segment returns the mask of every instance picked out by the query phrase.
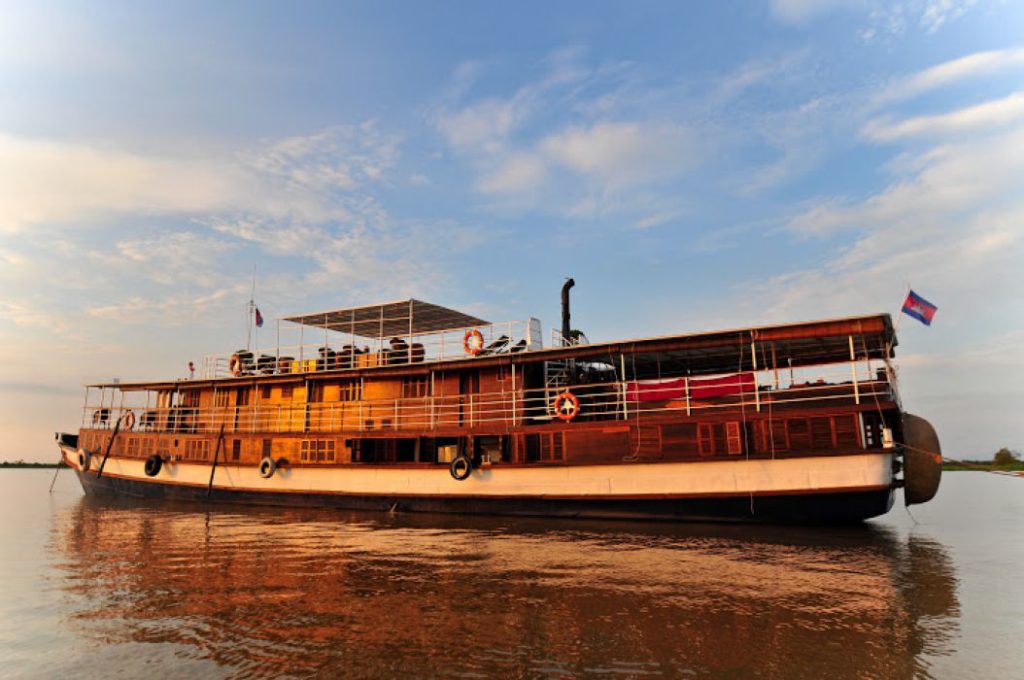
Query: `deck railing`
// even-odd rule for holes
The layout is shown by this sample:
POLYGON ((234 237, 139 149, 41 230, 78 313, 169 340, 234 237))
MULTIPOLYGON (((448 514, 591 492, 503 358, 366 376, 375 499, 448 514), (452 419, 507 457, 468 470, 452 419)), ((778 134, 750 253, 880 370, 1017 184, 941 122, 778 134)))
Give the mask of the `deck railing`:
POLYGON ((481 349, 475 356, 523 352, 543 348, 543 342, 540 321, 534 318, 521 320, 423 333, 416 333, 371 339, 330 331, 320 332, 302 327, 298 343, 282 344, 279 330, 276 344, 271 348, 240 352, 240 360, 233 370, 232 359, 235 353, 210 355, 201 360, 199 375, 207 379, 234 377, 240 375, 269 375, 353 368, 365 368, 387 365, 432 362, 470 357, 465 348, 466 333, 479 332, 482 339, 481 349))
POLYGON ((668 399, 652 399, 650 393, 643 397, 638 385, 658 387, 655 382, 611 382, 553 388, 515 389, 510 380, 506 390, 484 393, 327 402, 264 403, 242 406, 174 406, 167 408, 124 405, 86 405, 83 416, 83 428, 109 429, 131 410, 135 432, 215 433, 219 431, 245 433, 362 432, 426 431, 466 427, 515 427, 556 421, 555 399, 567 389, 579 400, 578 422, 639 419, 666 414, 689 415, 737 409, 750 416, 772 416, 774 411, 798 406, 809 407, 891 403, 896 397, 884 373, 853 375, 847 370, 834 375, 823 375, 812 381, 776 386, 769 375, 764 382, 750 381, 750 373, 719 377, 714 384, 720 395, 702 398, 696 382, 684 381, 683 389, 668 399))

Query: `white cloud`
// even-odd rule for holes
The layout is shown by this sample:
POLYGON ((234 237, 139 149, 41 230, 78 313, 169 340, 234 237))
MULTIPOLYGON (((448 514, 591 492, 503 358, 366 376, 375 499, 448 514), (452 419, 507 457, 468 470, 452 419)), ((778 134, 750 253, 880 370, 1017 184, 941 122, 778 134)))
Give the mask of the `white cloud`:
POLYGON ((379 180, 397 157, 397 138, 380 134, 372 122, 354 126, 337 126, 308 135, 269 142, 234 156, 176 158, 151 156, 84 143, 24 138, 0 133, 0 231, 18 231, 35 224, 70 223, 88 225, 116 215, 207 214, 253 210, 278 217, 294 216, 317 221, 346 218, 349 213, 341 198, 356 188, 379 180))
POLYGON ((835 198, 827 199, 811 207, 790 221, 790 226, 801 231, 817 233, 869 224, 891 224, 896 218, 924 226, 938 220, 956 223, 966 211, 977 210, 1014 196, 1019 184, 1019 177, 1024 176, 1024 124, 998 135, 993 135, 981 140, 970 137, 935 147, 905 160, 904 166, 916 169, 916 173, 859 202, 850 202, 835 198))
POLYGON ((227 208, 241 177, 235 168, 226 163, 155 158, 82 144, 22 138, 0 133, 0 231, 17 231, 33 224, 63 222, 91 222, 98 216, 120 213, 188 212, 227 208))
POLYGON ((601 122, 588 127, 575 126, 545 138, 540 145, 541 150, 555 161, 581 174, 596 178, 606 185, 618 187, 640 182, 664 179, 678 175, 692 166, 698 141, 690 129, 679 125, 642 122, 601 122))
POLYGON ((482 151, 486 153, 493 153, 502 149, 508 135, 524 121, 530 111, 533 101, 533 90, 524 89, 509 99, 505 100, 493 98, 483 100, 454 112, 441 113, 436 120, 437 126, 452 146, 460 150, 482 151))
POLYGON ((864 134, 875 141, 893 141, 901 138, 930 135, 945 135, 975 131, 984 131, 1024 120, 1024 92, 1018 92, 1001 99, 990 101, 942 114, 913 117, 896 122, 880 119, 872 120, 864 127, 864 134))
POLYGON ((964 15, 977 4, 977 0, 905 0, 901 1, 883 0, 771 0, 772 13, 781 21, 793 25, 805 25, 826 15, 845 10, 865 14, 870 25, 858 31, 865 40, 873 40, 881 33, 892 35, 901 35, 906 31, 908 24, 917 24, 928 34, 934 33, 947 23, 964 15))
POLYGON ((784 22, 794 24, 804 24, 820 16, 837 10, 864 7, 867 3, 863 0, 771 0, 771 7, 776 17, 784 22))
POLYGON ((673 221, 681 216, 685 213, 680 210, 662 210, 647 215, 640 219, 633 222, 632 228, 642 230, 649 229, 673 221))
POLYGON ((955 19, 963 15, 975 5, 978 0, 929 0, 925 5, 921 14, 920 22, 923 28, 929 33, 934 33, 948 21, 955 19))
POLYGON ((541 183, 547 175, 547 168, 544 159, 535 153, 514 153, 508 155, 499 167, 493 172, 481 178, 477 186, 480 191, 487 193, 501 194, 512 193, 526 193, 535 190, 541 183))
POLYGON ((240 300, 247 290, 247 285, 243 282, 224 288, 197 294, 182 294, 172 295, 157 299, 134 295, 123 301, 109 304, 88 307, 85 312, 92 317, 124 323, 146 324, 163 326, 194 325, 196 318, 208 317, 215 311, 224 312, 227 306, 240 300))
POLYGON ((912 98, 929 91, 961 81, 1015 67, 1024 67, 1024 46, 1005 49, 978 52, 941 63, 897 80, 882 91, 877 97, 875 104, 879 105, 894 101, 912 98))

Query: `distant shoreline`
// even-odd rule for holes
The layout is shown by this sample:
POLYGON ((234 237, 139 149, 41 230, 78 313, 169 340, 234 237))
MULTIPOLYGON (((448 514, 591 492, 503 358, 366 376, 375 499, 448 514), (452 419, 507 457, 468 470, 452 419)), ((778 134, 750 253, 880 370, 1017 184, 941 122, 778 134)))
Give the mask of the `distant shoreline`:
POLYGON ((62 462, 60 463, 39 463, 19 461, 12 462, 2 461, 0 464, 0 469, 11 468, 44 469, 67 468, 68 466, 62 462))
POLYGON ((996 465, 991 462, 967 461, 962 461, 967 465, 956 462, 944 462, 942 468, 943 472, 960 471, 994 471, 1011 472, 1024 471, 1024 461, 1020 461, 1016 463, 1008 465, 996 465))

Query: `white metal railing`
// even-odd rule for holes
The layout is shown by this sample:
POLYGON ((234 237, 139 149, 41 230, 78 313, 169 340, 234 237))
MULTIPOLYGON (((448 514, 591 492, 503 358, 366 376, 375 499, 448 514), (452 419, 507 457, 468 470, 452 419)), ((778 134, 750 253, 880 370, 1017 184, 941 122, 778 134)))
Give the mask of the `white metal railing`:
POLYGON ((353 368, 365 368, 388 365, 431 362, 476 356, 524 352, 543 348, 540 321, 534 318, 526 320, 370 339, 329 331, 318 333, 314 330, 309 334, 319 336, 315 341, 307 342, 304 333, 297 344, 281 344, 280 339, 272 349, 210 355, 203 358, 200 364, 200 376, 207 379, 232 377, 239 375, 267 375, 353 368), (482 338, 482 349, 476 354, 467 353, 465 346, 466 333, 479 332, 482 338), (236 365, 232 365, 233 357, 238 357, 236 365))
MULTIPOLYGON (((202 407, 181 405, 166 407, 133 406, 102 399, 100 404, 86 405, 83 415, 83 428, 112 429, 119 418, 131 410, 136 432, 217 433, 223 425, 225 432, 354 432, 408 430, 413 431, 497 425, 513 427, 528 423, 554 421, 552 394, 546 388, 514 389, 510 383, 505 390, 484 393, 327 402, 258 403, 251 405, 202 407)), ((772 415, 773 411, 795 405, 870 403, 874 400, 890 402, 895 398, 892 387, 885 376, 859 370, 853 377, 846 371, 776 388, 771 370, 754 373, 754 383, 749 382, 750 372, 733 375, 735 382, 729 383, 730 376, 720 376, 716 385, 733 393, 709 398, 700 397, 707 375, 684 380, 684 390, 667 399, 640 400, 638 385, 653 385, 648 381, 607 382, 567 387, 580 401, 579 420, 626 420, 661 414, 688 414, 726 409, 743 409, 751 414, 772 415)))

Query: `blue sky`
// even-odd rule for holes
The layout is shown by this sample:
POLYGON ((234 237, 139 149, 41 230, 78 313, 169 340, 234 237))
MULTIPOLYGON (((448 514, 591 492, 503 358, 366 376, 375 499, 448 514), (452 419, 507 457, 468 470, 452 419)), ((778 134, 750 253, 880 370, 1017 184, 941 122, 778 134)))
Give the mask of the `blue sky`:
POLYGON ((1024 5, 983 0, 778 0, 710 3, 251 3, 0 3, 0 353, 0 458, 52 458, 51 431, 76 427, 84 382, 182 376, 187 362, 242 343, 252 267, 259 270, 257 300, 266 317, 415 295, 498 320, 538 316, 548 325, 557 320, 558 290, 565 276, 576 277, 574 321, 594 340, 897 310, 907 283, 941 308, 931 329, 905 319, 898 351, 905 404, 934 421, 953 457, 985 456, 1003 445, 1024 449, 1024 284, 1020 272, 1024 243, 1024 5))

